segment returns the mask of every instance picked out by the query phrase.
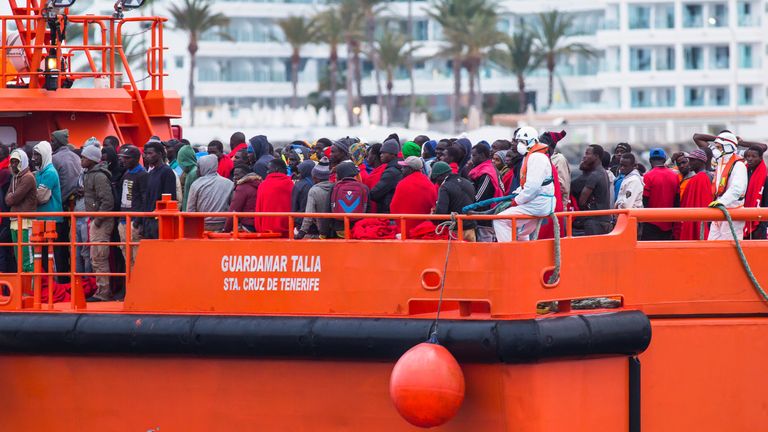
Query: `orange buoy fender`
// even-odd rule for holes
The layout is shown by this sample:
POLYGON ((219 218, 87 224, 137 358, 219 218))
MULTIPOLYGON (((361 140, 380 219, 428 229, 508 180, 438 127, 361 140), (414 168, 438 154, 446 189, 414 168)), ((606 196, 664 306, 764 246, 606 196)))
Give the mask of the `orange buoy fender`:
POLYGON ((440 345, 432 343, 421 343, 404 353, 395 365, 390 378, 390 396, 401 416, 415 426, 427 428, 442 425, 454 417, 462 405, 465 393, 465 383, 462 371, 457 361, 447 349, 440 345))

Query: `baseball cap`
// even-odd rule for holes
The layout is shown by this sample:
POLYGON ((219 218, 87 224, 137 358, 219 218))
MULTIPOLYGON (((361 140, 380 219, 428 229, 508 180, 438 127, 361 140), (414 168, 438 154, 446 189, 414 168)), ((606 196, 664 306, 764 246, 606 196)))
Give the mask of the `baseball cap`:
POLYGON ((667 157, 666 153, 665 152, 662 148, 654 148, 650 150, 650 153, 649 158, 652 159, 666 159, 667 157))
POLYGON ((414 156, 409 156, 403 161, 399 161, 397 164, 404 167, 407 166, 412 169, 417 171, 421 171, 424 165, 422 160, 418 157, 414 156))

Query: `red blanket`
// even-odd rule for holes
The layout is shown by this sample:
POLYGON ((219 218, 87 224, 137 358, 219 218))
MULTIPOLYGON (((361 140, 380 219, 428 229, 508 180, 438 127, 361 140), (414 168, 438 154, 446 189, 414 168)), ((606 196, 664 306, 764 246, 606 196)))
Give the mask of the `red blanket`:
POLYGON ((245 143, 240 143, 234 148, 232 150, 228 155, 229 159, 234 159, 235 155, 240 151, 247 148, 247 144, 245 143))
MULTIPOLYGON (((256 200, 255 212, 291 212, 291 198, 293 186, 293 182, 290 177, 285 174, 279 173, 272 173, 260 184, 256 200)), ((288 217, 256 217, 254 220, 256 232, 276 232, 286 235, 288 231, 288 217)))
POLYGON ((369 218, 360 220, 355 223, 352 229, 352 238, 355 239, 373 240, 380 239, 396 239, 397 227, 390 224, 388 220, 384 219, 373 219, 369 218))
MULTIPOLYGON (((680 208, 706 208, 713 199, 711 181, 708 175, 704 172, 700 172, 688 180, 684 193, 681 195, 680 208)), ((702 222, 687 221, 675 223, 673 227, 673 235, 675 239, 682 240, 699 240, 700 231, 702 222)), ((709 229, 706 223, 704 225, 704 238, 707 238, 709 229)))
MULTIPOLYGON (((384 171, 387 169, 387 165, 383 164, 376 168, 361 181, 372 190, 375 186, 380 180, 384 171)), ((373 200, 369 200, 369 213, 377 213, 377 204, 373 200)))
POLYGON ((217 171, 219 175, 225 178, 231 178, 231 174, 234 167, 234 163, 230 157, 226 155, 222 155, 222 159, 219 159, 218 169, 217 171))
POLYGON ((494 189, 494 193, 493 197, 496 198, 504 196, 504 188, 500 178, 499 177, 498 172, 490 159, 481 163, 468 172, 471 180, 475 181, 483 175, 487 175, 490 177, 490 181, 494 189))
MULTIPOLYGON (((745 197, 745 202, 744 207, 760 207, 763 198, 764 188, 767 176, 767 171, 765 162, 761 161, 755 169, 755 170, 750 177, 745 197)), ((750 234, 756 229, 759 224, 759 221, 749 221, 745 223, 744 234, 744 238, 749 238, 750 234)))
MULTIPOLYGON (((67 302, 71 300, 71 283, 59 283, 54 281, 52 293, 54 303, 67 302)), ((96 292, 97 288, 95 277, 85 277, 81 277, 81 285, 86 299, 92 296, 96 292)), ((48 277, 41 277, 41 302, 44 304, 48 302, 48 277)), ((25 294, 29 295, 33 295, 33 291, 25 294)))
POLYGON ((436 227, 434 223, 430 221, 423 221, 408 231, 408 239, 415 240, 448 240, 448 229, 445 229, 441 235, 437 235, 435 231, 436 227))
MULTIPOLYGON (((401 179, 396 188, 390 206, 390 212, 393 214, 430 214, 436 204, 437 196, 434 186, 426 176, 419 172, 415 172, 401 179)), ((408 232, 422 222, 418 220, 406 220, 406 231, 408 232)), ((398 228, 401 225, 396 220, 398 228)))

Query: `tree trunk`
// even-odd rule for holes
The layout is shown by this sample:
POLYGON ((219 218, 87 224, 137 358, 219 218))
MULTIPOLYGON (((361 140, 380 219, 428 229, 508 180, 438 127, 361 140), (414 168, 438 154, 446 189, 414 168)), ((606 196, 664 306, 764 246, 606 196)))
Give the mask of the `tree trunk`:
POLYGON ((387 107, 386 109, 387 113, 386 122, 386 126, 389 126, 392 121, 393 117, 394 109, 393 97, 392 93, 393 85, 394 73, 392 69, 387 69, 387 81, 386 85, 387 91, 387 107))
POLYGON ((196 53, 198 49, 196 38, 197 37, 191 36, 189 46, 188 44, 188 49, 190 56, 190 71, 188 89, 188 105, 190 109, 190 126, 195 126, 195 110, 196 106, 195 101, 195 80, 194 82, 196 66, 196 53))
MULTIPOLYGON (((353 112, 355 98, 354 91, 355 75, 356 77, 355 68, 355 59, 350 59, 348 55, 347 60, 346 82, 347 102, 347 111, 349 126, 355 126, 355 120, 353 112)), ((348 52, 353 52, 353 41, 348 41, 347 46, 348 52)))
POLYGON ((378 64, 378 52, 374 45, 374 41, 375 25, 376 25, 375 18, 372 13, 369 13, 367 20, 367 35, 371 58, 371 61, 374 66, 373 72, 376 83, 377 99, 377 103, 381 109, 383 102, 383 97, 380 79, 380 68, 375 66, 378 64))
POLYGON ((468 92, 468 107, 475 107, 475 98, 476 94, 475 89, 475 78, 474 67, 473 62, 469 61, 466 65, 466 68, 468 72, 469 83, 468 84, 469 87, 468 92))
POLYGON ((362 105, 362 67, 360 55, 360 47, 359 42, 355 42, 353 50, 354 71, 354 77, 356 85, 356 100, 354 101, 355 105, 362 105))
POLYGON ((329 65, 330 93, 330 100, 331 122, 334 127, 337 123, 335 110, 336 106, 337 80, 338 58, 337 48, 334 44, 331 48, 331 51, 329 65))
POLYGON ((409 41, 408 62, 407 66, 408 70, 410 85, 410 90, 408 118, 408 122, 407 126, 410 127, 410 119, 412 114, 415 110, 415 83, 413 65, 413 21, 412 0, 408 0, 408 35, 409 41))
POLYGON ((483 101, 483 92, 481 82, 481 71, 482 65, 480 60, 475 64, 476 86, 476 108, 481 120, 481 124, 484 124, 483 101))
POLYGON ((291 72, 292 92, 292 96, 291 105, 292 109, 297 109, 298 105, 298 71, 300 64, 300 56, 299 51, 295 49, 292 55, 291 60, 291 65, 292 67, 291 72))
POLYGON ((458 57, 454 57, 452 66, 454 78, 454 91, 453 110, 454 132, 458 132, 461 122, 461 64, 458 57))
POLYGON ((548 82, 548 110, 552 107, 553 102, 554 82, 554 78, 555 60, 553 55, 548 55, 547 58, 548 82))
POLYGON ((518 91, 518 95, 519 113, 525 113, 527 109, 527 95, 525 89, 525 79, 523 74, 518 74, 517 77, 518 91))

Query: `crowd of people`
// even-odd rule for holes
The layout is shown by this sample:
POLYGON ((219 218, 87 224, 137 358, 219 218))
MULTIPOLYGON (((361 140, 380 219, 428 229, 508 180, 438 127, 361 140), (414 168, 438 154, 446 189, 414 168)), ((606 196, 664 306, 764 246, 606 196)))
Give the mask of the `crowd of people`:
MULTIPOLYGON (((715 135, 695 134, 691 151, 668 154, 661 148, 650 149, 647 169, 628 143, 617 143, 612 154, 599 145, 586 146, 579 168, 582 174, 572 179, 569 162, 556 148, 567 132, 539 132, 530 126, 515 130, 514 139, 472 143, 466 138, 431 139, 423 135, 404 142, 395 134, 371 146, 349 136, 334 141, 324 137, 311 144, 298 140, 277 151, 263 134, 248 139, 239 131, 230 137, 228 150, 221 141, 211 141, 206 148, 197 149, 185 140, 151 138, 141 149, 131 144, 121 145, 116 137, 91 138, 78 148, 70 144, 68 130, 53 131, 50 140, 14 150, 0 144, 0 205, 4 212, 152 212, 163 194, 169 194, 185 212, 222 213, 203 219, 206 232, 244 231, 288 236, 289 217, 263 216, 236 218, 226 216, 232 212, 308 213, 292 223, 295 239, 327 239, 351 237, 358 239, 434 239, 452 235, 473 242, 509 242, 513 236, 511 219, 464 220, 461 233, 435 232, 436 221, 374 219, 363 214, 387 214, 450 215, 473 205, 473 213, 535 216, 539 219, 520 219, 515 222, 517 240, 552 238, 554 229, 549 215, 566 210, 579 211, 620 209, 723 206, 727 208, 768 206, 767 175, 763 155, 768 145, 745 141, 728 130, 715 135), (329 213, 337 217, 313 217, 318 213, 329 213)), ((130 230, 126 218, 90 216, 76 219, 76 242, 97 244, 77 247, 76 262, 71 264, 68 246, 53 246, 55 272, 68 273, 73 264, 78 273, 107 273, 124 271, 127 250, 97 243, 158 238, 157 220, 150 217, 132 217, 130 230)), ((643 222, 638 233, 640 240, 732 239, 730 228, 725 222, 689 222, 643 222)), ((574 235, 601 235, 611 232, 616 217, 608 212, 574 218, 574 235)), ((1 218, 0 242, 30 241, 30 219, 1 218)), ((19 258, 25 272, 33 271, 33 248, 25 247, 20 258, 15 247, 0 247, 0 271, 14 272, 19 258)), ((92 300, 110 300, 121 297, 121 288, 108 276, 97 276, 92 300)), ((735 222, 744 239, 766 239, 767 222, 735 222)), ((55 222, 59 242, 70 241, 70 218, 44 215, 55 222)), ((68 283, 67 276, 58 276, 57 283, 68 283)), ((138 251, 132 246, 131 266, 138 251)))

